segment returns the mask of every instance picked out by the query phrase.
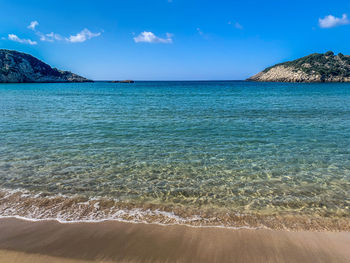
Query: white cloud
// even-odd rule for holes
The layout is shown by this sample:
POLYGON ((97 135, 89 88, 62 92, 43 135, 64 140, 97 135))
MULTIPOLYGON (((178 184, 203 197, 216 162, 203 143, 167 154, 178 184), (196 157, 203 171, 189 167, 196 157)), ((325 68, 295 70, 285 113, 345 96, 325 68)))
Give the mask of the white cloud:
POLYGON ((13 34, 9 34, 8 37, 9 40, 21 43, 32 45, 36 45, 38 43, 35 41, 33 41, 29 39, 22 39, 17 36, 18 35, 13 34))
POLYGON ((32 21, 28 27, 26 27, 34 31, 35 31, 36 26, 40 25, 39 24, 38 21, 32 21))
POLYGON ((319 18, 319 26, 322 28, 330 28, 338 26, 345 25, 349 24, 350 22, 346 14, 343 14, 341 18, 336 17, 332 15, 325 16, 322 20, 322 18, 319 18))
POLYGON ((60 41, 60 40, 64 40, 64 38, 60 35, 53 32, 52 32, 48 34, 44 34, 40 32, 38 32, 36 33, 40 36, 40 40, 43 41, 54 42, 55 40, 60 41))
POLYGON ((83 42, 87 40, 101 35, 101 33, 93 33, 87 29, 85 28, 80 32, 75 35, 71 35, 68 39, 67 37, 66 40, 72 43, 74 43, 83 42))
MULTIPOLYGON (((101 32, 95 33, 92 32, 86 28, 84 29, 80 32, 75 35, 70 35, 69 37, 65 37, 59 34, 53 32, 49 33, 44 33, 36 29, 39 25, 39 21, 32 21, 27 28, 35 32, 35 34, 39 37, 41 41, 51 42, 58 41, 65 41, 73 43, 79 43, 84 42, 87 40, 101 35, 101 32)), ((22 43, 26 43, 32 45, 36 45, 37 43, 38 42, 27 39, 21 39, 19 38, 15 35, 12 34, 7 37, 11 40, 16 41, 22 43)))
POLYGON ((169 33, 166 33, 166 38, 161 38, 156 36, 154 33, 145 31, 141 33, 136 37, 134 37, 134 41, 137 43, 141 42, 150 43, 172 43, 173 41, 172 39, 173 35, 169 33))

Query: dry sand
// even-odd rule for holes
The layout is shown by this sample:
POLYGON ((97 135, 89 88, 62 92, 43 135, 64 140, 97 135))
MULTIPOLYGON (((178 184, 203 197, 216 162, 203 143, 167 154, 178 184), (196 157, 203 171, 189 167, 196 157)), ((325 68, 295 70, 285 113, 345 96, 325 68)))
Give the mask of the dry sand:
POLYGON ((15 219, 0 219, 0 262, 10 263, 15 262, 27 263, 58 262, 62 263, 85 262, 223 262, 327 262, 350 262, 350 233, 312 232, 297 232, 262 230, 238 230, 218 228, 198 228, 182 226, 166 226, 115 222, 62 224, 54 221, 32 222, 15 219))

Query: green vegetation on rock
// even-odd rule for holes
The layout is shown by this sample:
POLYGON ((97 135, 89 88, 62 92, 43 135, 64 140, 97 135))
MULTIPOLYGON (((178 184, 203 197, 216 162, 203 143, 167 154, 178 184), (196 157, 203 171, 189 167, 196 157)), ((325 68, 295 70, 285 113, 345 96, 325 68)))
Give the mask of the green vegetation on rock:
POLYGON ((298 82, 308 82, 319 81, 323 82, 334 81, 349 81, 350 75, 350 56, 344 55, 340 52, 337 56, 331 51, 329 51, 324 54, 315 53, 295 60, 282 63, 267 68, 260 73, 250 78, 249 80, 264 81, 284 81, 293 82, 294 80, 298 82), (286 70, 277 72, 277 69, 282 67, 290 71, 287 77, 286 70), (272 69, 275 69, 276 73, 272 74, 272 69))
POLYGON ((62 71, 52 67, 47 64, 28 54, 23 53, 11 50, 0 49, 0 83, 12 83, 35 82, 87 82, 92 81, 85 78, 75 74, 68 71, 62 71))

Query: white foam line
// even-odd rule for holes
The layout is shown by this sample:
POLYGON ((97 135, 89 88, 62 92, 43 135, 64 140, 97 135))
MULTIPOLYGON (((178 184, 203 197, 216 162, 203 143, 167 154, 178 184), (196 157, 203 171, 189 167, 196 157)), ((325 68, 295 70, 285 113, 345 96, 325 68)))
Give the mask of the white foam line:
MULTIPOLYGON (((36 222, 47 221, 55 221, 64 224, 87 223, 99 223, 109 221, 114 221, 126 223, 143 224, 157 225, 164 226, 173 226, 177 225, 198 228, 219 228, 239 230, 240 229, 248 229, 252 230, 261 229, 272 229, 265 226, 256 227, 244 226, 237 227, 222 225, 201 225, 203 224, 196 225, 185 222, 194 222, 200 220, 206 220, 195 214, 192 218, 183 218, 178 216, 172 212, 169 212, 157 210, 143 210, 139 208, 133 208, 135 209, 127 210, 120 209, 113 213, 112 217, 110 217, 99 219, 90 219, 70 220, 66 220, 62 218, 56 217, 38 218, 32 217, 28 217, 16 215, 0 215, 0 219, 14 218, 26 221, 36 222), (140 219, 141 218, 148 215, 159 215, 169 219, 175 221, 175 223, 171 223, 149 222, 145 220, 140 219), (140 218, 137 220, 127 220, 120 217, 125 216, 140 218)), ((30 191, 23 189, 8 189, 0 188, 0 192, 5 192, 5 198, 10 196, 19 192, 22 193, 21 197, 38 197, 41 193, 32 194, 30 191)), ((57 197, 57 196, 65 198, 74 198, 74 196, 67 196, 60 194, 53 196, 48 196, 44 197, 49 199, 57 197)), ((100 200, 100 197, 94 197, 83 203, 88 205, 90 201, 100 200)), ((95 209, 98 209, 100 203, 98 202, 94 204, 95 209)), ((64 217, 64 212, 63 214, 59 213, 58 215, 64 217)), ((16 213, 15 211, 12 212, 16 213)))
POLYGON ((258 229, 274 230, 265 226, 257 227, 244 226, 236 227, 221 225, 194 225, 182 223, 172 223, 167 224, 156 222, 138 221, 121 219, 111 218, 102 219, 94 220, 64 220, 57 218, 47 218, 41 219, 29 218, 21 216, 4 216, 0 215, 0 219, 17 219, 25 221, 34 222, 56 221, 57 222, 63 224, 92 223, 115 222, 129 223, 134 224, 157 225, 166 227, 167 226, 184 226, 194 228, 216 228, 225 229, 240 230, 244 229, 249 230, 260 230, 258 229))

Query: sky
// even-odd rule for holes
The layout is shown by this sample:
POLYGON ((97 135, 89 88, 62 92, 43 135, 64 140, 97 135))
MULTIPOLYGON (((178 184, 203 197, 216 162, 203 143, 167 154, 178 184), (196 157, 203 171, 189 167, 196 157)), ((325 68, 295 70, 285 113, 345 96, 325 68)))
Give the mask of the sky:
POLYGON ((103 0, 95 1, 67 0, 0 0, 0 48, 16 50, 30 54, 57 68, 70 71, 95 80, 236 80, 245 79, 269 66, 313 53, 323 53, 329 50, 350 55, 350 1, 296 0, 292 1, 270 0, 258 1, 210 0, 117 0, 113 1, 103 0))

